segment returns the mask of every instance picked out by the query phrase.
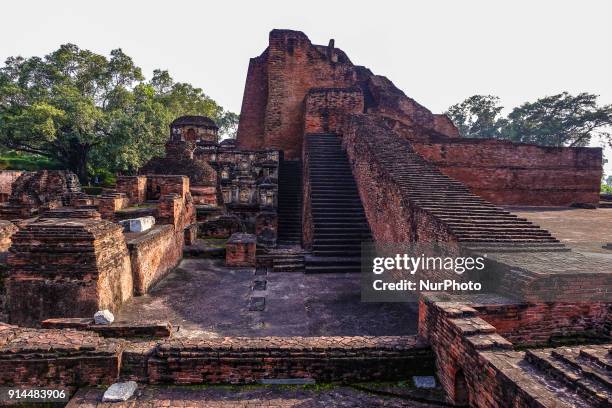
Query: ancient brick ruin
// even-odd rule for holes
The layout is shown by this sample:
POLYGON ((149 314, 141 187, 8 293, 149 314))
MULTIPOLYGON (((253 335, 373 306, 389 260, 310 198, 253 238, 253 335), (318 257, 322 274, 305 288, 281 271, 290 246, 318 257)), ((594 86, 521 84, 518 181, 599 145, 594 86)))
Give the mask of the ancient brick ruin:
MULTIPOLYGON (((10 197, 0 208, 0 249, 6 258, 0 302, 6 317, 0 325, 0 385, 83 386, 107 385, 118 380, 134 380, 142 384, 256 384, 266 380, 306 380, 337 383, 395 382, 435 372, 446 404, 481 407, 604 407, 612 404, 612 343, 612 263, 607 256, 577 249, 572 241, 515 214, 507 205, 597 207, 603 154, 595 148, 559 148, 462 138, 447 116, 434 114, 396 88, 391 81, 353 63, 331 40, 327 46, 313 45, 303 32, 273 29, 267 49, 249 63, 237 140, 219 140, 217 124, 205 117, 184 116, 172 121, 164 157, 151 159, 136 175, 118 177, 116 185, 97 196, 83 194, 73 176, 65 172, 24 173, 9 185, 10 197), (358 282, 364 242, 436 244, 452 255, 486 254, 488 280, 495 284, 482 293, 441 294, 421 293, 418 309, 375 309, 405 313, 390 317, 405 326, 415 323, 413 331, 375 336, 377 319, 363 323, 358 334, 252 335, 279 328, 265 321, 263 310, 278 307, 282 314, 275 322, 291 333, 300 329, 300 316, 335 313, 321 308, 324 296, 357 315, 363 306, 353 292, 328 293, 341 275, 358 282), (206 284, 222 282, 189 295, 217 299, 212 292, 227 291, 229 302, 198 310, 199 299, 165 299, 158 294, 177 284, 189 287, 210 274, 206 284), (247 329, 208 326, 188 327, 192 315, 232 315, 240 323, 246 315, 247 329), (282 305, 293 289, 306 291, 314 276, 332 276, 306 301, 305 314, 292 304, 282 305), (104 308, 120 314, 127 304, 139 318, 106 325, 93 324, 93 313, 104 308), (147 307, 168 307, 168 302, 177 320, 147 321, 147 307), (242 284, 247 276, 249 298, 234 288, 242 284), (282 297, 264 298, 274 289, 282 297), (212 258, 198 264, 197 256, 212 258)), ((327 325, 333 329, 349 317, 343 314, 327 325)), ((307 329, 320 334, 320 320, 307 329)))

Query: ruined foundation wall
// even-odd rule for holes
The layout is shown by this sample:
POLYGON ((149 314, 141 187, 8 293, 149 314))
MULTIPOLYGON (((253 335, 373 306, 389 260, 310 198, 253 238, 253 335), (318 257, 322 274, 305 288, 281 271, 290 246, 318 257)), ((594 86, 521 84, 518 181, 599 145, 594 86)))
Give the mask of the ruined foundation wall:
POLYGON ((253 338, 196 339, 186 341, 170 341, 159 348, 148 362, 149 383, 197 384, 202 383, 221 384, 225 383, 242 384, 254 383, 267 378, 311 378, 319 382, 394 381, 411 375, 426 374, 433 368, 430 350, 413 337, 275 337, 253 338), (179 358, 189 349, 189 359, 179 358))
POLYGON ((0 173, 0 202, 4 202, 8 201, 9 197, 11 196, 12 190, 12 186, 14 181, 25 172, 20 170, 2 170, 0 173))
POLYGON ((497 332, 512 342, 524 346, 545 345, 556 338, 587 337, 600 337, 610 331, 605 322, 612 313, 612 303, 598 302, 571 303, 567 302, 547 302, 545 303, 476 304, 469 305, 478 311, 479 317, 495 327, 497 332))
POLYGON ((86 219, 49 218, 32 222, 13 235, 13 242, 8 259, 9 275, 7 283, 9 322, 25 326, 38 326, 43 319, 58 317, 91 317, 97 310, 108 309, 116 313, 123 302, 132 297, 133 287, 129 255, 121 226, 104 220, 86 219))
POLYGON ((184 234, 182 230, 176 232, 171 225, 156 225, 151 229, 143 233, 127 233, 127 243, 130 254, 131 266, 134 284, 134 294, 138 296, 147 293, 149 289, 169 272, 172 268, 176 267, 182 258, 184 243, 184 234))
POLYGON ((438 130, 450 137, 458 135, 456 129, 446 120, 433 114, 428 110, 408 97, 385 77, 373 75, 367 68, 354 65, 342 50, 335 48, 333 42, 326 46, 312 44, 306 35, 298 31, 284 30, 271 30, 269 40, 269 46, 262 55, 251 60, 246 82, 237 139, 240 148, 271 148, 283 150, 286 159, 296 159, 300 157, 304 130, 304 107, 306 95, 313 89, 332 88, 360 88, 366 95, 364 109, 410 123, 418 123, 423 126, 438 130), (265 113, 262 120, 262 109, 265 113))
POLYGON ((506 376, 493 360, 494 355, 489 353, 502 352, 508 355, 513 355, 512 344, 495 332, 495 328, 476 315, 477 311, 470 307, 457 302, 436 302, 422 297, 419 307, 419 337, 431 344, 436 358, 437 376, 447 396, 448 401, 453 404, 475 406, 482 408, 498 408, 503 407, 524 408, 537 406, 536 398, 511 379, 506 376))
POLYGON ((124 193, 129 200, 129 206, 135 206, 141 204, 147 199, 146 195, 147 189, 147 176, 118 176, 116 183, 116 192, 120 193, 124 193))
POLYGON ((63 388, 73 386, 111 384, 117 380, 121 364, 122 341, 115 339, 105 339, 91 332, 68 330, 46 330, 26 329, 0 324, 0 386, 29 386, 63 388))
POLYGON ((508 141, 473 139, 450 140, 426 143, 412 142, 414 149, 426 159, 439 168, 441 172, 464 183, 476 194, 496 204, 515 205, 545 205, 598 204, 600 185, 602 170, 602 154, 600 148, 572 148, 539 146, 513 143, 508 141))

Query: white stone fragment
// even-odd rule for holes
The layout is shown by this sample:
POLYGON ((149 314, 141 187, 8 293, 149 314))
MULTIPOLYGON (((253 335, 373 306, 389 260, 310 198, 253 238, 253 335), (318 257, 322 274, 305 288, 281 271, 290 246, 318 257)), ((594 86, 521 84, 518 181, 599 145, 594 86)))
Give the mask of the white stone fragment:
POLYGON ((111 324, 114 320, 114 316, 111 311, 110 311, 106 309, 105 310, 101 310, 95 313, 94 316, 94 323, 97 324, 104 324, 102 325, 111 324))
POLYGON ((137 388, 137 383, 133 381, 127 381, 129 382, 116 383, 112 384, 105 392, 103 396, 103 402, 119 402, 126 401, 133 395, 137 388))
POLYGON ((436 386, 436 382, 435 377, 431 376, 413 376, 413 380, 416 387, 419 388, 435 388, 436 386))
POLYGON ((155 218, 152 216, 143 216, 145 217, 140 217, 132 219, 123 220, 119 222, 124 228, 124 231, 129 232, 144 232, 152 228, 155 223, 155 218))

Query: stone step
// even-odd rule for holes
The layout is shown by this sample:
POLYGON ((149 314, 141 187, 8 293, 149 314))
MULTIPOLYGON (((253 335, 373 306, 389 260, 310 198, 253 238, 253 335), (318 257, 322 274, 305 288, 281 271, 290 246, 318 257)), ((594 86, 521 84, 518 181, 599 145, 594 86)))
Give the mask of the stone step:
POLYGON ((501 223, 491 223, 487 224, 483 223, 473 223, 459 224, 455 223, 451 224, 447 224, 451 229, 453 231, 507 231, 511 232, 516 231, 523 231, 527 232, 532 231, 544 231, 549 234, 549 232, 541 229, 535 225, 525 224, 520 222, 513 224, 499 222, 501 223))
POLYGON ((473 227, 469 229, 458 230, 456 229, 451 229, 454 235, 459 236, 471 235, 472 236, 480 235, 484 236, 491 235, 500 236, 498 235, 510 236, 514 236, 521 235, 519 236, 542 237, 551 237, 551 235, 548 231, 539 229, 530 229, 532 230, 524 229, 488 229, 484 230, 473 227))
POLYGON ((527 350, 525 356, 526 361, 556 379, 560 381, 569 388, 574 390, 580 395, 591 403, 593 407, 608 407, 612 406, 612 401, 611 386, 602 384, 598 381, 586 376, 580 367, 575 367, 558 358, 555 354, 555 350, 547 349, 541 350, 527 350))
POLYGON ((535 245, 530 247, 514 247, 484 246, 466 247, 466 249, 475 253, 540 253, 567 252, 572 251, 568 248, 564 247, 549 248, 541 247, 535 245))
POLYGON ((566 347, 562 347, 553 350, 552 353, 553 357, 563 362, 580 371, 585 378, 592 380, 607 388, 612 392, 612 371, 603 367, 597 365, 601 360, 597 361, 587 357, 577 348, 566 347))

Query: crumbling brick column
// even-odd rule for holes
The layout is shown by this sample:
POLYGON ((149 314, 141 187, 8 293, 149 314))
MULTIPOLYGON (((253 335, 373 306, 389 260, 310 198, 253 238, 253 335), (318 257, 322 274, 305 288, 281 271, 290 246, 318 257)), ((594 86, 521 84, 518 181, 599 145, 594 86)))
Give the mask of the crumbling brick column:
POLYGON ((226 244, 226 265, 236 267, 254 267, 256 264, 256 239, 255 235, 242 233, 234 233, 229 239, 226 244))
POLYGON ((98 210, 101 215, 103 219, 114 220, 115 216, 115 212, 121 209, 126 208, 129 204, 129 200, 125 193, 112 193, 103 195, 99 200, 98 206, 98 210))
POLYGON ((13 242, 8 259, 9 275, 7 282, 9 322, 25 326, 38 326, 43 319, 58 317, 91 317, 97 310, 106 309, 117 312, 121 304, 132 296, 133 286, 129 255, 121 226, 104 220, 67 218, 45 218, 29 224, 13 235, 13 242))
POLYGON ((125 193, 129 201, 129 206, 134 206, 143 203, 146 199, 146 194, 147 180, 146 176, 121 176, 117 178, 116 187, 116 191, 119 193, 125 193))

